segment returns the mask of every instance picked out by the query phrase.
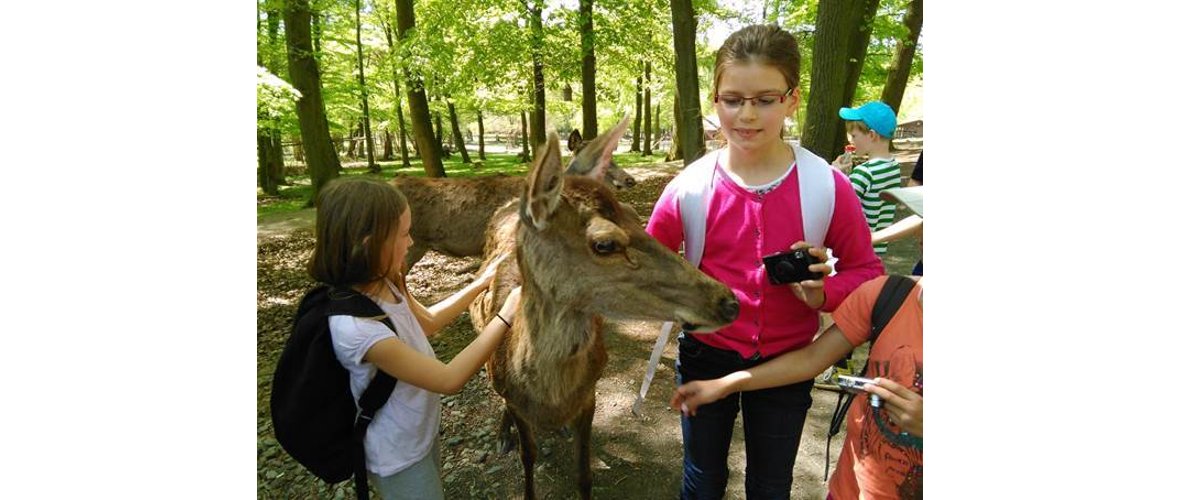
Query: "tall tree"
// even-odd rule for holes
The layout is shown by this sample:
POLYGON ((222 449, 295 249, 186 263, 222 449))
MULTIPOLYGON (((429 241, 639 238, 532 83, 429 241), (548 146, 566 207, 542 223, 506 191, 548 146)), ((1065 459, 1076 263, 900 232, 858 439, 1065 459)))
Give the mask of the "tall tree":
POLYGON ((477 118, 479 138, 479 147, 478 152, 480 160, 486 160, 485 151, 484 124, 482 110, 477 110, 477 118))
POLYGON ((521 140, 522 147, 521 160, 523 162, 529 162, 531 161, 529 145, 530 140, 528 123, 526 113, 523 109, 520 113, 522 131, 521 140))
POLYGON ((542 12, 544 5, 544 0, 536 0, 532 5, 525 2, 525 8, 528 14, 533 67, 533 90, 534 102, 532 136, 531 140, 534 150, 544 143, 546 118, 544 77, 543 72, 544 65, 543 61, 544 37, 542 19, 542 12))
POLYGON ((912 0, 903 21, 908 31, 907 38, 898 41, 894 57, 890 65, 887 79, 882 95, 881 100, 893 108, 895 112, 899 112, 901 103, 908 80, 923 20, 922 9, 922 0, 912 0))
POLYGON ((639 67, 639 71, 636 77, 635 86, 635 108, 636 116, 632 125, 632 132, 630 152, 641 152, 640 142, 641 140, 641 128, 643 116, 643 87, 642 83, 644 64, 640 60, 639 67))
POLYGON ((597 101, 595 85, 596 74, 596 62, 594 45, 595 39, 593 25, 593 0, 580 0, 579 7, 579 23, 581 44, 582 64, 581 80, 582 84, 582 135, 584 140, 588 141, 596 137, 598 132, 597 117, 597 101))
POLYGON ((673 133, 672 134, 672 142, 665 157, 665 162, 680 160, 683 156, 682 150, 680 146, 679 131, 680 126, 675 118, 680 115, 679 95, 674 95, 673 107, 674 113, 674 118, 672 122, 673 133))
POLYGON ((355 0, 356 26, 357 61, 358 69, 358 78, 361 92, 362 102, 362 115, 363 131, 365 138, 366 149, 368 165, 370 172, 376 173, 380 173, 380 168, 376 163, 374 157, 374 141, 371 129, 368 95, 364 75, 364 65, 363 46, 361 38, 361 0, 355 0))
POLYGON ((704 154, 705 150, 700 102, 699 83, 696 55, 695 36, 697 32, 692 0, 671 0, 671 8, 676 70, 677 92, 681 96, 677 121, 677 127, 685 165, 687 166, 704 154))
MULTIPOLYGON (((401 164, 402 168, 409 168, 410 166, 408 145, 405 130, 405 122, 401 104, 402 100, 400 86, 400 80, 395 76, 393 79, 395 93, 394 104, 396 117, 398 125, 398 137, 400 148, 401 164)), ((386 40, 391 54, 396 51, 396 46, 394 42, 394 30, 391 22, 387 22, 385 15, 379 17, 383 31, 386 36, 386 40)))
POLYGON ((644 133, 643 156, 652 156, 652 151, 651 147, 652 137, 651 100, 651 61, 646 61, 644 71, 645 82, 644 89, 644 133))
POLYGON ((464 164, 470 164, 471 160, 466 148, 465 140, 462 134, 454 104, 450 97, 446 96, 447 105, 450 117, 450 123, 452 128, 453 142, 461 154, 462 160, 464 164))
POLYGON ((441 115, 438 111, 433 111, 434 123, 436 138, 435 146, 441 151, 444 157, 448 158, 451 156, 447 149, 445 148, 443 143, 444 139, 444 134, 442 126, 441 115))
MULTIPOLYGON (((263 125, 263 111, 260 103, 257 131, 258 184, 267 195, 278 195, 278 184, 272 172, 275 168, 277 155, 279 174, 281 177, 281 162, 282 156, 280 148, 276 156, 270 129, 263 125)), ((261 67, 266 67, 262 42, 263 38, 259 34, 257 52, 257 64, 261 67)), ((257 18, 257 31, 261 32, 262 22, 261 17, 262 9, 259 5, 256 12, 257 18)), ((273 71, 273 68, 266 68, 273 71)))
MULTIPOLYGON (((412 125, 416 141, 417 151, 423 162, 423 166, 427 176, 432 177, 447 177, 439 153, 435 148, 436 140, 431 129, 429 111, 425 91, 422 85, 421 78, 407 68, 406 72, 407 82, 407 91, 412 125)), ((412 0, 396 0, 398 35, 398 40, 404 40, 408 32, 414 29, 415 23, 412 0)))
MULTIPOLYGON (((850 55, 847 59, 845 86, 841 101, 841 107, 850 107, 853 103, 861 74, 864 66, 868 47, 871 39, 873 28, 873 22, 879 6, 879 0, 852 0, 850 9, 854 24, 852 36, 849 42, 850 55)), ((837 133, 834 138, 833 150, 842 150, 846 142, 846 134, 837 133)))
POLYGON ((839 153, 836 145, 838 137, 843 137, 844 129, 838 115, 848 74, 849 45, 856 14, 847 8, 845 3, 838 0, 821 0, 818 7, 816 31, 806 120, 801 141, 802 145, 829 161, 835 158, 839 153))
POLYGON ((308 206, 313 206, 315 198, 325 183, 337 176, 341 166, 330 136, 321 91, 319 70, 312 49, 310 27, 310 11, 307 0, 287 0, 284 12, 284 25, 287 37, 288 61, 291 83, 302 96, 296 106, 305 157, 312 183, 313 195, 308 201, 308 206))

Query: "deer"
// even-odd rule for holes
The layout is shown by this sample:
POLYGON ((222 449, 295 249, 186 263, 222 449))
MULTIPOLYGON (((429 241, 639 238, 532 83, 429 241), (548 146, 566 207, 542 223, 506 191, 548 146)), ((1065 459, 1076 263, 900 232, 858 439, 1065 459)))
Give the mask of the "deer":
MULTIPOLYGON (((468 257, 481 255, 485 239, 485 232, 493 212, 506 202, 519 196, 524 186, 524 178, 512 176, 490 176, 462 179, 399 176, 391 181, 406 197, 414 217, 411 233, 415 243, 409 250, 406 259, 406 272, 431 249, 454 257, 468 257)), ((631 119, 626 115, 623 120, 606 134, 587 142, 583 141, 580 134, 571 133, 568 147, 574 154, 567 169, 570 174, 576 175, 588 173, 593 166, 590 159, 600 157, 604 151, 613 151, 631 119)), ((607 165, 606 180, 617 189, 626 189, 634 186, 637 180, 612 161, 607 165)))
POLYGON ((519 200, 509 201, 492 216, 483 253, 485 257, 480 273, 493 261, 489 256, 510 255, 497 269, 489 289, 478 295, 468 309, 476 329, 482 329, 495 315, 513 288, 521 285, 519 309, 503 341, 485 365, 492 388, 506 403, 498 431, 503 451, 512 450, 511 430, 515 426, 519 453, 524 470, 525 499, 534 499, 534 464, 537 453, 535 431, 559 430, 572 423, 579 496, 586 500, 591 494, 590 450, 591 424, 595 410, 595 387, 608 358, 604 342, 605 319, 675 321, 692 333, 710 333, 736 320, 740 308, 733 292, 645 233, 636 211, 618 202, 613 191, 602 184, 612 149, 598 151, 593 167, 585 176, 573 175, 561 168, 557 134, 550 133, 544 149, 531 167, 519 200))

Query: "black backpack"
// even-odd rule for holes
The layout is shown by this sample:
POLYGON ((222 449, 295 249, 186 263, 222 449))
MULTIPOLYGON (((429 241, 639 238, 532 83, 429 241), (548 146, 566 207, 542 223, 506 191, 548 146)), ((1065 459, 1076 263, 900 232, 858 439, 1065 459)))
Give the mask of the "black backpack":
MULTIPOLYGON (((874 304, 871 314, 871 328, 868 340, 870 347, 890 321, 908 296, 915 285, 915 281, 906 276, 890 275, 881 290, 874 304)), ((853 396, 840 391, 829 428, 827 439, 827 447, 825 453, 825 481, 827 480, 830 461, 830 446, 832 437, 839 433, 848 410, 854 398, 853 396)), ((867 360, 857 377, 863 377, 867 374, 868 365, 867 360)))
POLYGON ((398 381, 379 369, 359 401, 359 413, 351 391, 349 374, 336 358, 328 325, 328 316, 338 315, 377 318, 396 333, 393 324, 382 309, 366 296, 350 289, 339 289, 321 284, 308 292, 301 301, 295 317, 293 332, 287 341, 274 373, 270 403, 271 417, 277 441, 296 460, 316 476, 329 483, 338 483, 354 476, 357 498, 368 500, 368 489, 363 439, 374 414, 388 399, 398 381))

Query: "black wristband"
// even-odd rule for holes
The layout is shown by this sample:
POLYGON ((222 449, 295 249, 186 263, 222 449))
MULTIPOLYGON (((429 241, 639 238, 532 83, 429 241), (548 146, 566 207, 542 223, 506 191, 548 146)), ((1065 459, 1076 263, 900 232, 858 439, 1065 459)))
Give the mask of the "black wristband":
POLYGON ((509 328, 511 328, 512 324, 505 319, 498 313, 496 313, 496 317, 503 321, 505 325, 509 328))

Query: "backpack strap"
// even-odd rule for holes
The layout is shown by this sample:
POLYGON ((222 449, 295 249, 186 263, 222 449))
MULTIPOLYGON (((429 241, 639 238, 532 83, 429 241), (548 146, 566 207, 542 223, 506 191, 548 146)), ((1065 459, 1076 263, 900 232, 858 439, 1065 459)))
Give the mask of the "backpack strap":
MULTIPOLYGON (((886 327, 915 286, 915 282, 907 276, 890 275, 883 286, 876 299, 871 314, 871 326, 868 341, 871 345, 879 336, 882 331, 886 327)), ((827 439, 827 446, 825 454, 825 481, 827 480, 830 463, 830 446, 832 437, 839 433, 851 404, 854 399, 852 395, 840 391, 829 427, 827 439)), ((859 373, 859 378, 867 374, 868 363, 866 362, 859 373)))
MULTIPOLYGON (((367 430, 377 410, 386 404, 396 385, 397 379, 379 369, 360 397, 358 403, 359 408, 354 424, 352 436, 355 453, 353 458, 355 491, 359 500, 368 500, 369 496, 365 459, 364 440, 367 430)), ((377 319, 389 328, 396 336, 396 329, 387 314, 367 296, 350 289, 338 289, 334 288, 329 291, 328 315, 344 315, 377 319)))

